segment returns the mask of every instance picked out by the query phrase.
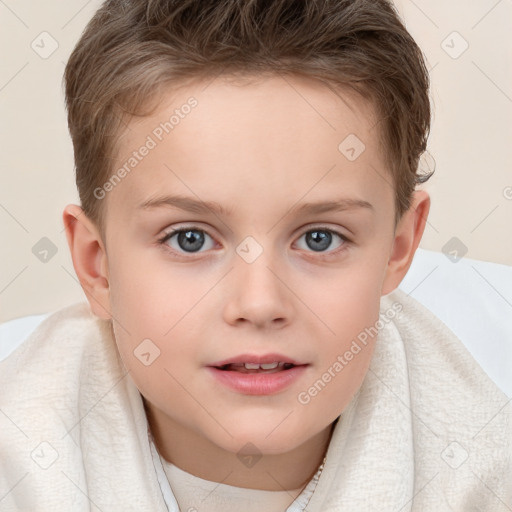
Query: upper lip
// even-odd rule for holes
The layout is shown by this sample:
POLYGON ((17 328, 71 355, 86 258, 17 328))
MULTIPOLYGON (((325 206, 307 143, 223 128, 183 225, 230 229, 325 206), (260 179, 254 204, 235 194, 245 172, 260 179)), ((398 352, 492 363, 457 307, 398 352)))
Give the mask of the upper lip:
POLYGON ((243 354, 209 364, 208 366, 219 367, 230 364, 250 363, 259 364, 267 364, 275 362, 288 363, 297 366, 303 364, 287 356, 276 353, 272 353, 268 354, 259 355, 255 354, 243 354))

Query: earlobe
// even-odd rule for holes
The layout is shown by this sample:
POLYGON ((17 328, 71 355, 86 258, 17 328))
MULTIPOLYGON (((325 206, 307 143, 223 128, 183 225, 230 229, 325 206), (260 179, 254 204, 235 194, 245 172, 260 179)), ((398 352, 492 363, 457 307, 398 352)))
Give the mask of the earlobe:
POLYGON ((425 190, 418 190, 413 193, 413 197, 410 208, 405 212, 397 226, 390 256, 387 266, 382 288, 381 295, 387 295, 397 288, 409 269, 418 246, 421 240, 425 227, 430 207, 430 196, 425 190))
POLYGON ((105 248, 97 227, 85 214, 79 206, 70 204, 66 206, 63 212, 63 220, 66 231, 66 235, 75 271, 93 312, 97 316, 104 319, 111 319, 110 294, 108 278, 108 268, 105 248))

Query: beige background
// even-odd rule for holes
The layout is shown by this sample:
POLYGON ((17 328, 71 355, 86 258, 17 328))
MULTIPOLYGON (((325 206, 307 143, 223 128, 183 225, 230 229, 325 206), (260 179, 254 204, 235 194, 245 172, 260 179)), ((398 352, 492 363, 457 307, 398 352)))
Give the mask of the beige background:
MULTIPOLYGON (((74 273, 60 215, 67 202, 79 203, 74 181, 72 148, 67 129, 61 83, 65 63, 82 30, 101 2, 79 0, 37 2, 6 0, 0 3, 0 41, 3 51, 0 78, 1 139, 2 143, 0 202, 1 267, 0 276, 0 322, 25 315, 48 312, 85 298, 74 273), (35 256, 43 237, 49 238, 57 252, 44 263, 35 256), (37 54, 50 50, 53 43, 59 46, 47 59, 37 54)), ((409 29, 425 52, 431 69, 432 97, 435 111, 429 149, 436 162, 436 174, 425 187, 432 196, 431 213, 421 247, 440 252, 454 236, 468 248, 464 257, 512 265, 512 173, 511 169, 512 119, 512 47, 510 33, 512 26, 512 0, 400 0, 397 4, 409 29)))

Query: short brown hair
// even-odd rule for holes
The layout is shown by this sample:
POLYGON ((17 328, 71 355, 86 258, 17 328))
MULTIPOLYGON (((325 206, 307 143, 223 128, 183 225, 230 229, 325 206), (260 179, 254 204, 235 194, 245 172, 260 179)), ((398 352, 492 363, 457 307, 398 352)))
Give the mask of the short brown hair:
POLYGON ((82 207, 87 215, 99 228, 103 237, 105 205, 94 195, 94 190, 108 180, 117 151, 117 140, 125 120, 133 115, 148 115, 157 104, 158 95, 172 84, 183 84, 189 79, 213 77, 220 74, 259 75, 267 72, 303 75, 318 79, 331 86, 348 86, 373 102, 380 124, 380 130, 395 191, 395 224, 410 206, 411 196, 417 184, 425 181, 433 174, 419 174, 419 160, 426 147, 430 126, 429 77, 421 51, 404 26, 391 2, 386 0, 106 0, 89 22, 68 61, 64 76, 69 129, 73 141, 77 184, 82 207))

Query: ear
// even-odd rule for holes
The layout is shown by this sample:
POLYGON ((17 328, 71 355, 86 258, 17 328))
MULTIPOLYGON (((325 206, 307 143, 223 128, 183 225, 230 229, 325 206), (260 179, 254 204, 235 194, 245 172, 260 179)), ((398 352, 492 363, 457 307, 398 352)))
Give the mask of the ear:
POLYGON ((406 211, 400 220, 395 231, 394 239, 390 257, 387 266, 381 294, 386 295, 390 293, 397 288, 409 269, 418 246, 421 240, 425 227, 430 207, 430 196, 425 190, 418 190, 413 193, 413 197, 410 208, 406 211))
POLYGON ((81 207, 71 204, 66 206, 63 212, 63 219, 74 268, 91 308, 92 312, 97 316, 104 319, 110 319, 110 294, 108 278, 108 265, 106 251, 98 229, 95 225, 85 214, 81 207))

